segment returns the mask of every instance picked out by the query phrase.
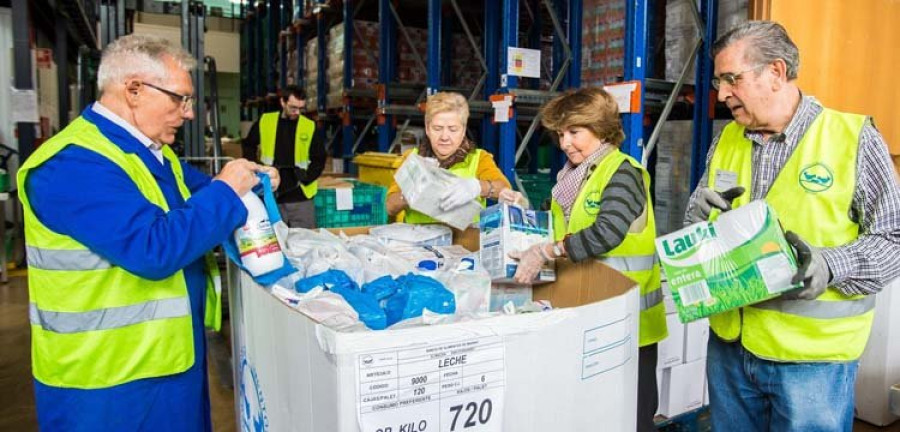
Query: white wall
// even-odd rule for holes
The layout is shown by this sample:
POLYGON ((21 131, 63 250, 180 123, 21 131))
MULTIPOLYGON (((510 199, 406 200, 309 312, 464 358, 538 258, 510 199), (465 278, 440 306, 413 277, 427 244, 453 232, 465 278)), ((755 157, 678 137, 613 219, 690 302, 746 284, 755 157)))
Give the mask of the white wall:
MULTIPOLYGON (((204 46, 205 54, 215 58, 218 72, 240 73, 240 33, 207 31, 204 40, 204 46)), ((151 34, 165 38, 181 46, 181 31, 179 27, 140 23, 134 23, 134 34, 151 34)), ((202 67, 202 59, 198 59, 200 67, 202 67)))

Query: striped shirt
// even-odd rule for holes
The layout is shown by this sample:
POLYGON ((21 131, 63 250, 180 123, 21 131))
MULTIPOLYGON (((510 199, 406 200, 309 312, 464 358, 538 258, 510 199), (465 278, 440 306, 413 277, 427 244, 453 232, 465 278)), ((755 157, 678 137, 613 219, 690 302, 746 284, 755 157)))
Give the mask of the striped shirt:
POLYGON ((621 244, 633 222, 643 213, 646 200, 642 175, 639 170, 626 161, 622 163, 613 175, 601 195, 599 206, 601 211, 592 225, 566 238, 564 244, 569 259, 576 262, 593 257, 598 257, 609 252, 621 244))
MULTIPOLYGON (((889 282, 900 275, 900 187, 883 137, 870 120, 863 128, 860 135, 856 185, 849 217, 860 225, 860 234, 858 239, 849 244, 822 250, 823 256, 832 274, 832 285, 845 294, 849 295, 877 293, 889 282)), ((763 199, 802 137, 824 108, 813 96, 802 97, 797 111, 783 133, 771 135, 767 141, 760 132, 746 131, 744 136, 753 142, 751 200, 763 199)), ((713 141, 707 156, 706 169, 698 185, 707 185, 709 164, 719 139, 718 135, 713 141)), ((692 210, 697 194, 695 189, 686 213, 692 210)))

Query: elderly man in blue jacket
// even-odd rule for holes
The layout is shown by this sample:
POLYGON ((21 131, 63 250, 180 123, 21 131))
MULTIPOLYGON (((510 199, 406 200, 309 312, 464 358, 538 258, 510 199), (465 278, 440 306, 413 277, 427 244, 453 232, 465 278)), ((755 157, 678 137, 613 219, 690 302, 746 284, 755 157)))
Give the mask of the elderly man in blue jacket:
POLYGON ((85 109, 81 116, 41 146, 22 166, 17 176, 25 215, 35 396, 40 427, 45 430, 90 431, 108 430, 189 431, 211 430, 204 327, 218 328, 222 315, 216 264, 208 252, 246 221, 247 213, 239 198, 257 184, 257 172, 268 172, 277 188, 278 171, 241 159, 229 162, 214 179, 179 161, 169 146, 183 122, 193 118, 193 87, 189 72, 197 63, 186 51, 161 38, 131 35, 116 40, 105 49, 98 72, 99 100, 85 109))

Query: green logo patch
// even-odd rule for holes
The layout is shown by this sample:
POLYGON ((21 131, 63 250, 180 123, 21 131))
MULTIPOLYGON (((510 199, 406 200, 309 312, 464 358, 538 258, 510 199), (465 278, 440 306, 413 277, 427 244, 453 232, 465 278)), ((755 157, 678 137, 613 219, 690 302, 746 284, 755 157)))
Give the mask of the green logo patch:
POLYGON ((597 215, 600 210, 600 205, 601 193, 598 191, 592 191, 586 198, 583 205, 585 212, 590 215, 597 215))
POLYGON ((832 172, 827 166, 821 163, 818 163, 805 167, 801 172, 798 181, 801 186, 808 191, 816 193, 825 191, 832 187, 834 180, 832 172))

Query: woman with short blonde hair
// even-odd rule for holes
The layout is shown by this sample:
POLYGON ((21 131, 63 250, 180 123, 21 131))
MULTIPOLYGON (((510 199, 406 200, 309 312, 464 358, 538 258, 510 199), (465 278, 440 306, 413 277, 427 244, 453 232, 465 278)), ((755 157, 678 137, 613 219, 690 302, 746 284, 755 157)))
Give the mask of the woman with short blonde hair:
MULTIPOLYGON (((510 183, 497 166, 489 152, 478 148, 465 136, 469 110, 468 103, 461 94, 449 92, 439 92, 429 97, 426 104, 425 117, 425 131, 427 138, 419 147, 404 154, 404 159, 412 154, 436 159, 440 167, 448 170, 458 177, 454 184, 442 193, 441 210, 449 211, 464 205, 470 201, 477 200, 484 206, 487 199, 497 199, 504 202, 525 202, 523 195, 511 189, 510 183)), ((434 223, 438 221, 410 207, 396 181, 388 189, 387 205, 388 213, 392 216, 406 209, 405 223, 434 223)))

